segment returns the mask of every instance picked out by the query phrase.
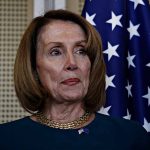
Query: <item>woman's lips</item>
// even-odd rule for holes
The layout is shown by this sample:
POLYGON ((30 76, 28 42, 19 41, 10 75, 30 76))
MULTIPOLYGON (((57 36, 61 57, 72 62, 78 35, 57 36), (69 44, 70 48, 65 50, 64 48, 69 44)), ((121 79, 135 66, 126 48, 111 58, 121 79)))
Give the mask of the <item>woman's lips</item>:
POLYGON ((80 81, 80 79, 76 78, 71 78, 67 79, 61 82, 63 84, 71 86, 74 85, 78 84, 80 81))

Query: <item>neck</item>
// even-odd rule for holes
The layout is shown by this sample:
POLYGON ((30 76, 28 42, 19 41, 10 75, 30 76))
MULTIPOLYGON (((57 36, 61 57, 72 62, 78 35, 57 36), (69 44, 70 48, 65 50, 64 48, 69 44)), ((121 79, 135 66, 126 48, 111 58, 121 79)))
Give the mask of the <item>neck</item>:
POLYGON ((44 115, 49 119, 52 120, 57 121, 55 122, 65 123, 73 121, 81 117, 85 112, 83 108, 83 107, 82 103, 66 104, 60 104, 53 103, 49 104, 45 104, 45 106, 43 110, 44 115))

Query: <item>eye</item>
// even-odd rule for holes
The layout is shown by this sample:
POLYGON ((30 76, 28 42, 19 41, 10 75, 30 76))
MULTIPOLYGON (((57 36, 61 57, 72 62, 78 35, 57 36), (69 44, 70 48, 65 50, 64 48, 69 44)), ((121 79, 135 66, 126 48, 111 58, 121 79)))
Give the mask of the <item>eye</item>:
POLYGON ((50 52, 49 54, 52 56, 58 56, 62 54, 61 50, 58 48, 53 48, 50 52))
POLYGON ((81 48, 77 50, 76 53, 80 55, 84 55, 83 56, 87 55, 87 52, 85 48, 81 48))

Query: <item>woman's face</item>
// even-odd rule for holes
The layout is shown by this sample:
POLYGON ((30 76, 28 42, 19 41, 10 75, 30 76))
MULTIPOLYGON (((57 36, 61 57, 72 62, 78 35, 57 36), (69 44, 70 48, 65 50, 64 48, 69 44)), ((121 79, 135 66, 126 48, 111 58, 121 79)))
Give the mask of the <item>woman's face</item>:
POLYGON ((89 79, 91 64, 86 52, 85 47, 86 43, 86 39, 85 34, 80 26, 72 22, 68 21, 55 20, 50 23, 42 28, 38 36, 37 42, 37 46, 36 65, 38 74, 41 82, 44 87, 50 92, 54 99, 59 102, 70 101, 76 101, 80 100, 81 101, 86 94, 88 89, 89 83, 89 79))

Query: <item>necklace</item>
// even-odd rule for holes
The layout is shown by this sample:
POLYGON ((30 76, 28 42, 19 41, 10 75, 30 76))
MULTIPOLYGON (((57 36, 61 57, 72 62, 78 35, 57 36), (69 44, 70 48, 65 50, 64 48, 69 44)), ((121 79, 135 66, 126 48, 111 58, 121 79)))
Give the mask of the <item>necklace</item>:
POLYGON ((48 126, 53 128, 66 129, 74 129, 78 127, 83 124, 89 120, 91 114, 89 112, 85 112, 79 119, 66 123, 61 123, 51 120, 47 118, 46 117, 42 112, 39 112, 35 114, 35 116, 38 122, 41 122, 39 123, 44 124, 48 126))

